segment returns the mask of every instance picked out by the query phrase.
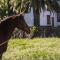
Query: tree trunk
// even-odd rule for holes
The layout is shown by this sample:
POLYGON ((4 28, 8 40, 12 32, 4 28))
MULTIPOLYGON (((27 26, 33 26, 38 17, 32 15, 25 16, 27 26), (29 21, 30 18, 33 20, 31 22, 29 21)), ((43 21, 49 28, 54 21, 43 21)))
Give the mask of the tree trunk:
POLYGON ((34 32, 34 36, 38 36, 39 34, 39 30, 38 29, 40 25, 40 4, 39 0, 32 0, 33 9, 34 19, 34 26, 36 27, 36 31, 34 32))

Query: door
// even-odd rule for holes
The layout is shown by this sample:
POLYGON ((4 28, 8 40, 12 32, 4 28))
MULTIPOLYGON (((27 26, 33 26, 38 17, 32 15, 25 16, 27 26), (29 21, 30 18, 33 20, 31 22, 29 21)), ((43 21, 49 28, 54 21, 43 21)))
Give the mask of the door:
POLYGON ((54 28, 54 17, 52 17, 52 25, 54 28))
POLYGON ((47 15, 47 25, 50 26, 51 25, 50 16, 51 15, 47 15))

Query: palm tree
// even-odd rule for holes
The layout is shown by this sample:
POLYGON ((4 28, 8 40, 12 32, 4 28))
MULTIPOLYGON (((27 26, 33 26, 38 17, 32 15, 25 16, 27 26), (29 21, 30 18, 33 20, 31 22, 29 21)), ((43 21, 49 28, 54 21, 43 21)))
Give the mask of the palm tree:
POLYGON ((34 17, 34 25, 36 28, 35 32, 34 33, 33 37, 41 35, 40 34, 40 31, 39 33, 40 27, 39 29, 40 25, 40 16, 41 8, 45 9, 45 1, 43 0, 32 0, 33 11, 34 17))
POLYGON ((33 5, 32 3, 33 7, 33 11, 34 15, 34 26, 39 27, 40 23, 39 24, 40 20, 39 17, 40 19, 40 14, 39 9, 40 11, 40 5, 39 0, 32 0, 33 5))

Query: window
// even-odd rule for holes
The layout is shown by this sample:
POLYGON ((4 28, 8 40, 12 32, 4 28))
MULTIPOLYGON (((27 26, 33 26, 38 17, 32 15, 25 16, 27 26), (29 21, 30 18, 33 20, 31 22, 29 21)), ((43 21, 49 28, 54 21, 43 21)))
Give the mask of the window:
POLYGON ((52 26, 54 26, 54 17, 52 17, 52 26))
POLYGON ((60 13, 57 13, 57 22, 60 22, 60 13))
POLYGON ((47 15, 47 24, 50 25, 51 23, 50 19, 50 15, 47 15))

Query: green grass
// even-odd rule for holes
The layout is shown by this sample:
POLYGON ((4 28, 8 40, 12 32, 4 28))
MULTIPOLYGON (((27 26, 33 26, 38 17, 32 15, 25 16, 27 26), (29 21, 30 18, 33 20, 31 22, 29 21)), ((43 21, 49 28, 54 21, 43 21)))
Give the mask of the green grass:
POLYGON ((12 39, 14 40, 10 39, 9 41, 7 50, 4 54, 3 56, 3 60, 60 60, 60 39, 58 38, 36 38, 32 39, 12 39))

